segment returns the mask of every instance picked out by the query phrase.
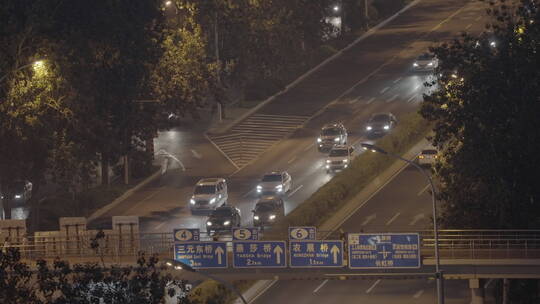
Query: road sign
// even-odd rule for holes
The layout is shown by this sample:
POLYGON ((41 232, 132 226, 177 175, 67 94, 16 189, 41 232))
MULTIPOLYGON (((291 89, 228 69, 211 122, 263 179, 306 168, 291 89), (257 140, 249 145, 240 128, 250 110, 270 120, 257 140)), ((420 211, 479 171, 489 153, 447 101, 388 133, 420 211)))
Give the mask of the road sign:
POLYGON ((419 234, 397 233, 389 234, 391 233, 372 234, 354 233, 348 234, 349 258, 349 268, 354 269, 377 268, 420 268, 420 242, 419 234))
POLYGON ((290 241, 289 245, 290 267, 293 268, 320 267, 343 267, 343 242, 336 240, 314 240, 312 241, 290 241))
POLYGON ((181 243, 176 243, 174 247, 174 257, 176 261, 182 262, 194 268, 227 268, 227 253, 226 242, 185 242, 181 243))
POLYGON ((316 227, 289 227, 289 240, 315 240, 316 238, 316 227))
POLYGON ((199 241, 200 239, 200 233, 199 229, 175 229, 173 230, 174 240, 176 242, 195 241, 199 241))
POLYGON ((241 241, 251 240, 255 241, 258 240, 259 232, 258 228, 233 228, 232 232, 233 238, 233 240, 243 240, 241 241))
POLYGON ((233 244, 233 268, 282 268, 286 267, 285 250, 286 246, 284 241, 247 241, 243 242, 239 241, 235 241, 233 244))

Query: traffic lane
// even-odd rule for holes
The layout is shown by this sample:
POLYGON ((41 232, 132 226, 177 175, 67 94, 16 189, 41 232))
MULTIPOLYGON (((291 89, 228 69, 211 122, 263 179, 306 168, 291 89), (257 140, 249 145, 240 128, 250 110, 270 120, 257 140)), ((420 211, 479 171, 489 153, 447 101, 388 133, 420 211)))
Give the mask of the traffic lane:
MULTIPOLYGON (((432 279, 411 279, 395 280, 373 279, 343 280, 329 279, 331 280, 299 281, 277 281, 271 288, 275 293, 264 293, 251 303, 259 304, 282 303, 341 303, 345 304, 370 303, 376 304, 383 303, 387 304, 420 303, 436 303, 436 282, 432 279)), ((469 303, 470 299, 470 293, 467 280, 445 280, 445 297, 446 303, 456 304, 469 303)))
POLYGON ((379 30, 365 40, 359 43, 306 79, 298 84, 295 88, 279 96, 271 103, 261 109, 261 113, 270 114, 280 114, 286 111, 288 114, 307 115, 314 113, 329 101, 338 97, 340 93, 346 90, 390 59, 412 41, 418 39, 467 2, 464 1, 422 1, 416 7, 403 13, 388 25, 379 30))
POLYGON ((379 181, 381 189, 369 199, 348 218, 341 224, 341 229, 347 232, 366 232, 409 231, 413 228, 419 229, 418 224, 424 224, 425 221, 417 219, 417 215, 425 212, 422 206, 430 206, 430 200, 426 197, 417 195, 420 190, 425 186, 425 177, 411 167, 404 167, 402 171, 386 184, 383 184, 383 181, 379 181), (408 225, 415 221, 414 225, 408 225))

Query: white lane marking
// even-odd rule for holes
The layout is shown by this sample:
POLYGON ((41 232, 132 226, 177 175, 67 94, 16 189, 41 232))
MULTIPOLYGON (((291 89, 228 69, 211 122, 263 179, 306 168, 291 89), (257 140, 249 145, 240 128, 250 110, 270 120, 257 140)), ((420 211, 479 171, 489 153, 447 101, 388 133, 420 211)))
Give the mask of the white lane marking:
POLYGON ((428 183, 425 187, 420 190, 417 194, 417 196, 421 196, 430 186, 428 183))
POLYGON ((249 191, 242 196, 245 197, 246 197, 250 195, 254 190, 253 189, 249 191))
POLYGON ((484 289, 487 289, 493 280, 494 279, 489 279, 488 282, 486 282, 485 286, 484 284, 484 289))
POLYGON ((304 149, 303 151, 306 151, 310 149, 314 146, 314 143, 312 143, 305 148, 304 149))
POLYGON ((349 101, 349 104, 352 104, 360 100, 361 96, 359 96, 349 101))
POLYGON ((289 164, 293 162, 295 159, 296 161, 297 156, 296 155, 292 157, 287 163, 289 164))
POLYGON ((375 100, 375 97, 374 97, 370 98, 370 99, 366 101, 366 104, 369 104, 375 100))
POLYGON ((424 213, 421 213, 416 215, 412 218, 414 219, 408 224, 412 226, 414 225, 419 221, 424 218, 425 218, 425 217, 424 213))
POLYGON ((397 213, 388 221, 386 223, 387 226, 391 224, 396 218, 397 220, 397 218, 400 214, 400 212, 397 213))
POLYGON ((385 102, 389 103, 392 102, 394 100, 398 97, 399 97, 399 94, 397 94, 393 96, 385 102))
POLYGON ((390 89, 390 87, 386 86, 388 87, 383 88, 380 92, 380 94, 386 93, 385 92, 389 89, 390 89))
POLYGON ((424 289, 422 289, 420 290, 413 295, 413 298, 417 299, 418 298, 424 293, 424 289))
POLYGON ((415 94, 411 96, 407 101, 408 102, 410 102, 415 99, 417 95, 415 94))
POLYGON ((395 84, 401 80, 403 78, 401 77, 398 78, 392 82, 395 84))
POLYGON ((253 297, 248 303, 250 304, 255 302, 259 297, 267 292, 278 280, 272 280, 267 286, 253 297))
POLYGON ((191 149, 191 151, 194 157, 198 159, 201 159, 202 157, 203 156, 196 151, 197 150, 191 149))
POLYGON ((313 293, 317 293, 328 281, 328 279, 324 280, 313 292, 313 293))
POLYGON ((466 30, 470 28, 472 25, 473 24, 468 24, 465 28, 466 30))
POLYGON ((476 16, 475 21, 479 21, 482 17, 481 15, 477 17, 476 16))
POLYGON ((162 223, 154 227, 156 229, 154 230, 159 230, 162 226, 166 224, 166 222, 162 222, 162 223))
POLYGON ((366 217, 364 221, 360 224, 363 226, 367 225, 369 222, 376 218, 376 214, 372 214, 372 215, 366 217))
POLYGON ((369 294, 375 287, 377 285, 380 283, 381 279, 378 279, 378 280, 374 282, 374 283, 370 288, 366 290, 366 294, 369 294))
POLYGON ((299 186, 288 194, 288 197, 291 197, 293 195, 304 186, 302 185, 299 186))

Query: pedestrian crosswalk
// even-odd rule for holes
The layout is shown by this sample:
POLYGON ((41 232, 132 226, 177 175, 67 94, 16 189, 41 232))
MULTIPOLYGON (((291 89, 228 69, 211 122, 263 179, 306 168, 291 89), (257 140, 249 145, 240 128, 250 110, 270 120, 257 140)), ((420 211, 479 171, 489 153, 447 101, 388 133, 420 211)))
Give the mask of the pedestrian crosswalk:
POLYGON ((290 116, 259 114, 255 114, 250 116, 229 130, 226 134, 214 135, 209 136, 216 146, 239 168, 243 167, 256 158, 274 144, 287 136, 300 127, 308 120, 309 116, 290 116))

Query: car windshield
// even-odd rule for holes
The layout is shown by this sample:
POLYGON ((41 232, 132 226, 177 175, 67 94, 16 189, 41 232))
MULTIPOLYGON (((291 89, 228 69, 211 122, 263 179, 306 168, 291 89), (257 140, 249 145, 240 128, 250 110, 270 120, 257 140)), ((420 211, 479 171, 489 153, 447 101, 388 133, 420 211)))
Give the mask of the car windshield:
POLYGON ((263 182, 280 182, 282 180, 281 175, 277 174, 271 174, 263 176, 262 181, 263 182))
POLYGON ((257 212, 269 212, 274 210, 275 208, 275 204, 272 202, 261 202, 256 205, 255 210, 257 212))
POLYGON ((195 187, 194 194, 213 194, 216 192, 216 188, 215 185, 200 185, 195 187))
POLYGON ((422 154, 426 154, 431 155, 437 154, 437 150, 429 149, 425 150, 424 151, 423 149, 422 154))
POLYGON ((434 58, 432 55, 425 53, 427 54, 423 54, 418 57, 418 60, 430 60, 434 58))
POLYGON ((322 130, 322 135, 325 136, 335 136, 340 134, 340 129, 338 128, 327 128, 322 130))
POLYGON ((347 149, 334 149, 330 151, 329 156, 333 157, 338 156, 347 156, 348 154, 348 153, 347 149))
POLYGON ((376 122, 385 122, 389 120, 389 118, 387 114, 377 114, 372 117, 371 121, 376 122))
POLYGON ((227 216, 231 216, 232 214, 231 209, 227 208, 217 208, 219 209, 215 209, 212 213, 212 216, 223 217, 227 216))
POLYGON ((13 185, 13 190, 18 191, 23 191, 25 187, 25 183, 23 182, 15 182, 13 185))

